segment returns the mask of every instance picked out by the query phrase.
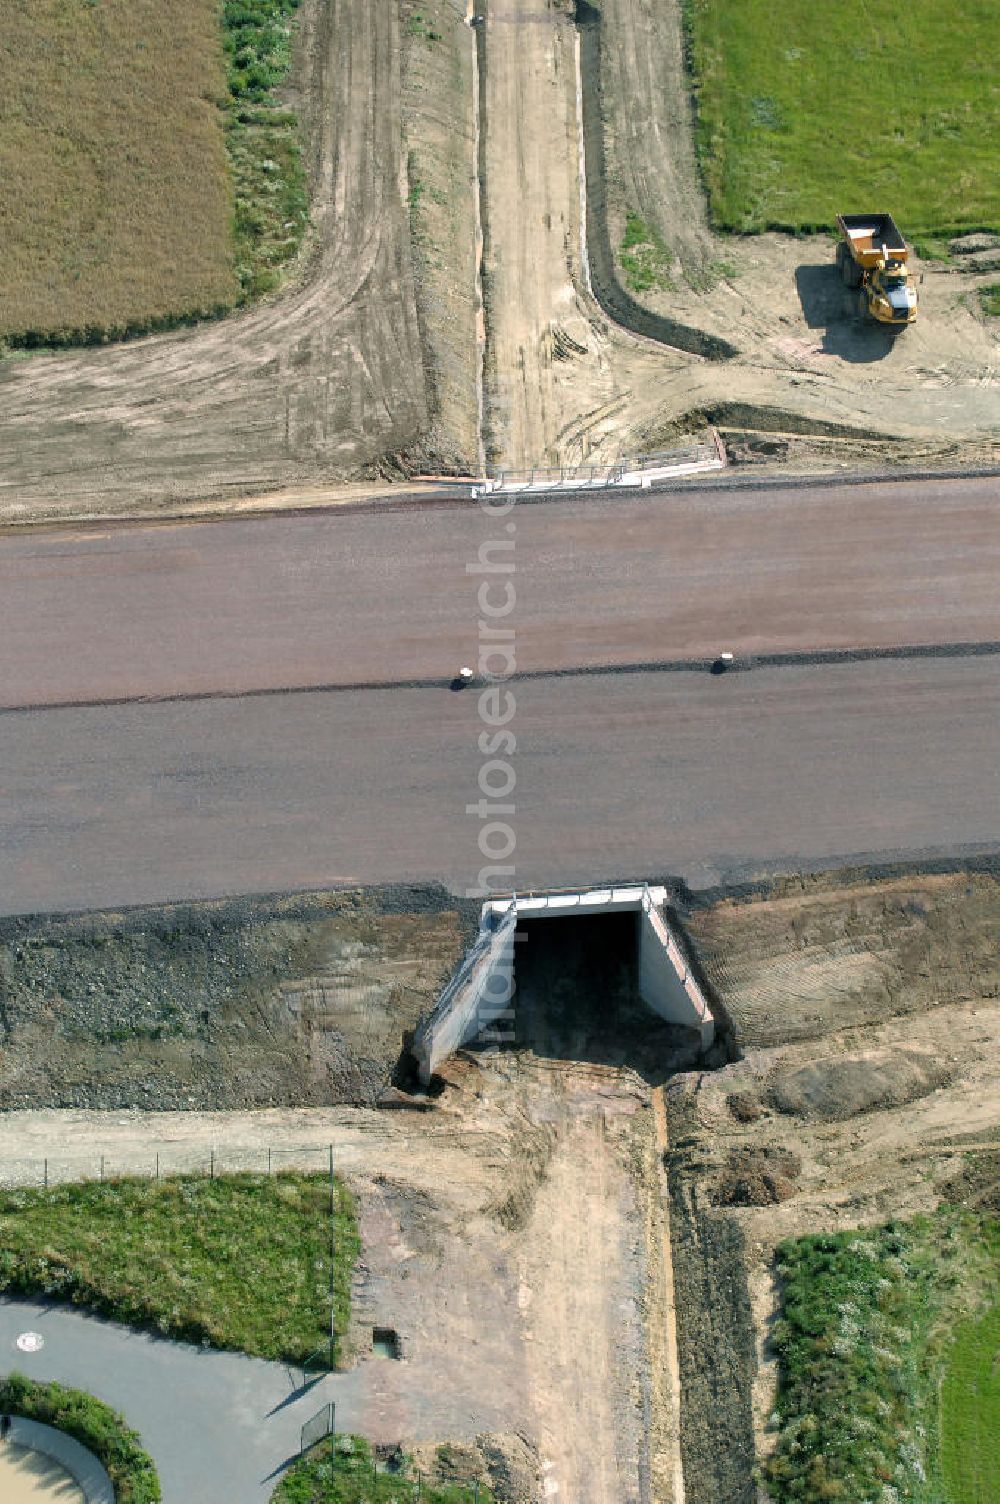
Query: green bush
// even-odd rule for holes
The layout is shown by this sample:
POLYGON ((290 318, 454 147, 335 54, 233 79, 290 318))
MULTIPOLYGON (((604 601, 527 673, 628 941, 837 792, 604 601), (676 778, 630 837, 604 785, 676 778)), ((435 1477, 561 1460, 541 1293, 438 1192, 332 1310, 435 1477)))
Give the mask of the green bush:
POLYGON ((54 1383, 36 1383, 14 1372, 0 1381, 0 1412, 21 1416, 63 1431, 93 1453, 106 1469, 114 1487, 116 1504, 158 1504, 162 1496, 153 1459, 141 1448, 139 1435, 129 1427, 122 1416, 89 1394, 54 1383))
POLYGON ((626 284, 634 292, 639 293, 652 290, 670 290, 673 285, 669 274, 670 257, 662 237, 637 214, 628 212, 619 256, 619 260, 626 284))
POLYGON ((236 246, 236 269, 244 297, 263 295, 279 283, 278 269, 297 252, 308 220, 308 199, 296 114, 281 107, 272 94, 286 77, 291 61, 291 22, 300 0, 224 0, 223 21, 229 98, 226 137, 235 194, 234 235, 236 246))
POLYGON ((807 1237, 783 1243, 777 1252, 783 1304, 772 1338, 779 1358, 778 1442, 763 1470, 776 1504, 839 1500, 847 1504, 885 1504, 896 1499, 918 1504, 943 1504, 938 1438, 940 1381, 956 1322, 996 1284, 999 1223, 945 1210, 932 1217, 858 1231, 807 1237))
POLYGON ((979 288, 978 293, 983 312, 990 317, 1000 317, 1000 283, 994 283, 979 288))
MULTIPOLYGON (((419 1499, 419 1504, 472 1504, 476 1496, 473 1487, 417 1479, 411 1468, 391 1473, 374 1473, 371 1447, 364 1438, 345 1434, 320 1444, 292 1466, 279 1483, 272 1497, 272 1504, 408 1504, 419 1499)), ((494 1495, 487 1487, 479 1487, 478 1504, 494 1504, 494 1495)))

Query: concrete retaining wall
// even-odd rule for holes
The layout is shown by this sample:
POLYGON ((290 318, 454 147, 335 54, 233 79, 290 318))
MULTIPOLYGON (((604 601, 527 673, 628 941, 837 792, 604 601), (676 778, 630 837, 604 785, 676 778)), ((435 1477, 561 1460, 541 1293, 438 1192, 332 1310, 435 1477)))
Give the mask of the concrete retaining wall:
POLYGON ((422 1084, 427 1085, 437 1066, 468 1041, 493 1028, 497 1043, 509 1042, 511 1031, 502 1027, 510 1015, 510 1002, 514 988, 513 966, 516 914, 512 909, 495 927, 484 928, 473 947, 445 989, 431 1014, 415 1033, 413 1048, 422 1084))
POLYGON ((643 905, 639 935, 639 990, 646 1004, 667 1021, 684 1025, 699 1031, 702 1049, 707 1049, 714 1042, 715 1030, 714 1019, 698 984, 688 968, 682 951, 667 921, 653 903, 643 905))
POLYGON ((44 1455, 59 1463, 74 1479, 84 1495, 85 1504, 115 1504, 114 1490, 109 1475, 95 1456, 72 1437, 57 1429, 20 1416, 11 1418, 10 1443, 44 1455))
POLYGON ((481 934, 441 995, 432 1013, 417 1029, 412 1047, 422 1083, 427 1085, 438 1066, 465 1043, 491 1029, 496 1043, 511 1042, 513 1013, 509 1005, 514 991, 514 944, 518 919, 634 911, 638 916, 639 993, 650 1009, 666 1020, 699 1031, 702 1050, 714 1043, 715 1022, 703 993, 689 971, 681 947, 661 911, 667 890, 638 884, 601 889, 549 893, 493 900, 483 906, 481 934))

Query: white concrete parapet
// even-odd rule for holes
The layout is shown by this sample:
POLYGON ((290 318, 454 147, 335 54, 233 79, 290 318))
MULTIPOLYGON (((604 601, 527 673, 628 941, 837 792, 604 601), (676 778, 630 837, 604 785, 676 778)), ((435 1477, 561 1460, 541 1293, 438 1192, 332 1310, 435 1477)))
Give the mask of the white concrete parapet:
MULTIPOLYGON (((428 1085, 437 1066, 467 1042, 483 1034, 508 1014, 514 989, 514 941, 518 913, 512 908, 496 926, 483 924, 476 941, 443 991, 431 1015, 416 1029, 412 1049, 423 1085, 428 1085)), ((506 1037, 501 1030, 497 1037, 506 1037)))
POLYGON ((521 894, 489 901, 483 908, 483 924, 487 923, 490 916, 506 916, 513 906, 519 919, 536 914, 551 917, 584 913, 616 912, 642 909, 646 894, 656 906, 661 906, 666 902, 667 890, 663 887, 650 887, 646 883, 585 890, 521 894))
POLYGON ((677 451, 624 458, 606 465, 569 467, 558 469, 537 468, 523 471, 506 470, 476 482, 472 489, 473 499, 493 493, 518 494, 541 494, 550 492, 641 487, 647 489, 656 482, 726 468, 725 449, 713 430, 713 442, 693 444, 677 451))
POLYGON ((706 1049, 713 1043, 715 1035, 714 1017, 696 980, 689 968, 677 940, 659 907, 649 898, 644 902, 639 947, 640 992, 647 1004, 666 1019, 695 1029, 700 1033, 702 1049, 706 1049))

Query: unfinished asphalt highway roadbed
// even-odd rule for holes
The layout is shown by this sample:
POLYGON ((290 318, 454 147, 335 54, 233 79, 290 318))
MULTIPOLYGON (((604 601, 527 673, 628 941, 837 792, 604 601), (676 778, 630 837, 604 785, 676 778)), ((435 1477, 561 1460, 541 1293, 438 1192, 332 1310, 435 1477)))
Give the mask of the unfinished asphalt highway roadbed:
MULTIPOLYGON (((647 673, 539 678, 516 685, 515 877, 503 886, 535 887, 642 874, 682 873, 695 885, 760 867, 832 864, 842 857, 966 851, 1000 847, 1000 661, 990 656, 795 666, 728 675, 647 673)), ((474 693, 391 688, 151 705, 38 710, 0 717, 0 913, 96 907, 230 893, 438 878, 461 891, 473 886, 484 863, 478 848, 479 821, 466 810, 480 799, 477 702, 474 693)))
MULTIPOLYGON (((210 523, 10 534, 0 540, 0 708, 448 678, 477 652, 479 587, 492 576, 476 568, 483 544, 491 561, 512 566, 517 602, 502 622, 515 631, 518 670, 526 672, 710 658, 724 648, 742 655, 1000 641, 1000 543, 996 478, 743 491, 697 490, 660 495, 581 497, 519 506, 500 519, 469 503, 210 523)), ((506 598, 496 577, 486 597, 495 606, 506 598)))
POLYGON ((1000 539, 992 479, 555 500, 492 517, 471 503, 194 525, 30 532, 0 539, 0 913, 86 907, 337 884, 437 878, 463 891, 485 865, 478 848, 479 715, 476 688, 452 694, 447 679, 477 654, 479 585, 513 580, 517 599, 503 624, 514 631, 517 660, 513 884, 520 888, 641 874, 684 873, 695 885, 749 869, 1000 846, 1000 655, 1000 539), (510 540, 512 576, 476 573, 482 543, 510 540), (702 670, 723 647, 758 665, 720 678, 702 670), (818 651, 903 650, 868 661, 813 662, 818 651), (675 673, 642 668, 652 661, 700 671, 675 673))

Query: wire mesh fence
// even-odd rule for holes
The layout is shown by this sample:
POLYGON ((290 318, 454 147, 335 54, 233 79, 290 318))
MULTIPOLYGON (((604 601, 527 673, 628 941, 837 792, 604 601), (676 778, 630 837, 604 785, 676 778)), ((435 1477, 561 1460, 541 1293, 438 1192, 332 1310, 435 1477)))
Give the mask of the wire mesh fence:
POLYGON ((226 1174, 246 1173, 271 1176, 287 1169, 320 1174, 329 1170, 331 1150, 330 1145, 204 1147, 200 1145, 168 1144, 150 1148, 122 1149, 113 1152, 60 1150, 54 1146, 51 1153, 0 1160, 0 1187, 46 1187, 72 1181, 109 1181, 122 1178, 160 1179, 175 1175, 202 1175, 211 1178, 226 1174))
POLYGON ((300 1437, 300 1456, 320 1441, 333 1434, 335 1429, 335 1402, 329 1402, 319 1409, 301 1428, 300 1437))

